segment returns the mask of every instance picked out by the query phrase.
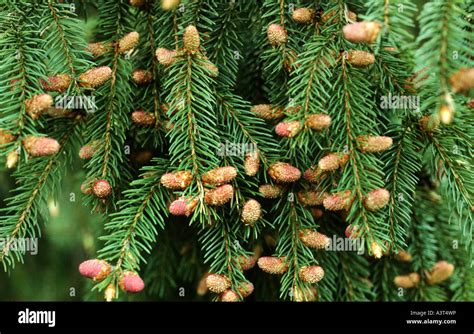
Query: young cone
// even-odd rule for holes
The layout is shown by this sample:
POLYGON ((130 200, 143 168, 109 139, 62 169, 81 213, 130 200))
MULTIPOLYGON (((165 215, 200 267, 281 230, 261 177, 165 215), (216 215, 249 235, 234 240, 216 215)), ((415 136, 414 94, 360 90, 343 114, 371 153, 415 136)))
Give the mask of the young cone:
POLYGON ((239 257, 238 257, 236 261, 241 269, 241 270, 246 271, 252 269, 255 265, 255 260, 253 256, 247 256, 243 255, 239 257))
POLYGON ((167 11, 172 10, 178 7, 180 0, 161 0, 161 6, 163 10, 167 11))
POLYGON ((343 34, 345 39, 357 43, 373 43, 377 38, 381 30, 381 25, 379 22, 369 21, 363 21, 361 22, 357 22, 345 25, 343 28, 343 34))
POLYGON ((260 269, 267 273, 274 274, 281 274, 285 273, 288 269, 288 264, 286 263, 286 259, 283 257, 260 257, 257 262, 258 265, 260 269))
POLYGON ((98 141, 94 141, 94 142, 88 144, 82 147, 79 152, 79 157, 84 160, 86 160, 91 159, 98 149, 98 145, 99 143, 98 141))
POLYGON ((53 155, 59 152, 60 148, 59 144, 56 140, 51 138, 43 137, 27 136, 23 141, 23 146, 30 156, 35 157, 40 157, 53 155))
POLYGON ((183 190, 185 189, 191 184, 192 180, 192 173, 189 171, 178 171, 176 172, 163 174, 161 178, 161 184, 165 187, 172 190, 183 190))
POLYGON ((0 129, 0 145, 4 145, 14 141, 17 138, 10 133, 10 132, 0 129))
POLYGON ((239 285, 238 289, 237 289, 242 296, 243 297, 245 298, 252 294, 254 290, 254 285, 250 282, 245 282, 240 285, 239 285))
POLYGON ((226 290, 220 294, 219 299, 222 302, 239 302, 240 300, 240 299, 239 295, 235 292, 231 290, 226 290))
POLYGON ((309 302, 316 301, 317 299, 317 291, 315 287, 306 287, 302 289, 296 286, 292 289, 293 299, 296 302, 309 302))
POLYGON ((47 94, 38 94, 40 95, 36 95, 29 99, 25 101, 26 113, 29 114, 31 118, 35 120, 39 118, 43 112, 44 112, 49 108, 51 107, 53 103, 53 99, 51 95, 47 94))
POLYGON ((352 201, 352 191, 350 190, 345 190, 347 191, 339 192, 334 194, 328 195, 323 201, 324 208, 331 211, 347 210, 350 206, 352 201))
POLYGON ((275 131, 278 136, 291 138, 297 135, 301 129, 301 123, 298 121, 292 121, 290 122, 282 122, 278 123, 275 129, 275 131))
POLYGON ((211 190, 207 190, 205 196, 205 200, 206 204, 213 206, 220 206, 225 204, 231 200, 233 196, 234 192, 232 185, 225 184, 216 188, 211 190))
POLYGON ((463 68, 452 74, 449 80, 450 81, 453 92, 457 93, 460 92, 466 92, 471 89, 474 88, 474 68, 463 68))
POLYGON ((249 199, 244 205, 242 211, 241 218, 242 222, 246 225, 252 225, 259 220, 262 214, 261 206, 260 203, 253 199, 249 199))
POLYGON ((211 292, 217 293, 221 293, 225 291, 231 287, 231 283, 230 279, 223 275, 219 274, 209 274, 206 279, 206 284, 208 288, 211 292))
POLYGON ((43 81, 41 82, 44 89, 48 91, 64 92, 68 89, 72 81, 72 77, 67 74, 56 74, 58 75, 48 77, 47 81, 43 81))
POLYGON ((132 80, 138 85, 146 85, 152 82, 153 78, 153 74, 150 71, 142 69, 136 69, 138 70, 134 70, 132 74, 132 80))
POLYGON ((404 288, 406 289, 416 287, 420 281, 420 275, 417 273, 411 273, 407 275, 400 275, 395 277, 394 280, 394 284, 398 287, 404 288))
POLYGON ((305 205, 306 206, 313 206, 322 205, 325 197, 329 194, 315 191, 300 191, 297 193, 297 197, 301 204, 305 205))
POLYGON ((259 117, 266 120, 271 120, 280 118, 284 116, 284 109, 282 108, 275 107, 269 104, 260 104, 252 106, 251 111, 252 112, 254 113, 259 117))
POLYGON ((318 165, 319 169, 322 171, 332 171, 336 170, 341 167, 342 163, 343 163, 342 156, 340 153, 329 153, 319 160, 318 165))
POLYGON ((97 198, 104 199, 110 196, 112 192, 112 188, 108 181, 104 180, 98 180, 93 184, 92 188, 92 192, 97 198))
POLYGON ((287 42, 288 38, 288 36, 287 32, 285 28, 277 24, 270 24, 268 27, 267 31, 267 35, 269 43, 274 46, 278 46, 283 44, 287 42))
POLYGON ((89 43, 87 47, 87 51, 88 51, 92 54, 94 58, 97 58, 111 51, 112 49, 110 43, 100 42, 97 42, 93 43, 89 43))
POLYGON ((403 262, 411 262, 412 260, 412 255, 409 253, 405 251, 400 251, 395 255, 395 259, 398 261, 403 262))
POLYGON ((377 136, 363 135, 356 138, 358 148, 361 152, 366 153, 374 153, 386 151, 388 149, 392 146, 393 142, 392 138, 384 136, 377 136))
POLYGON ((96 88, 102 85, 111 78, 112 71, 110 67, 106 66, 101 67, 93 68, 83 73, 79 77, 80 85, 84 87, 91 88, 96 88))
POLYGON ((279 197, 283 194, 283 187, 279 185, 266 184, 259 186, 259 191, 261 195, 265 198, 271 199, 275 199, 279 197))
POLYGON ((295 167, 291 166, 289 163, 281 162, 277 162, 273 164, 268 168, 268 173, 273 180, 279 183, 289 183, 294 182, 300 179, 301 175, 301 171, 295 167))
POLYGON ((79 271, 82 276, 92 279, 94 281, 101 281, 107 277, 110 273, 111 267, 106 261, 97 259, 93 259, 82 262, 79 267, 79 271))
POLYGON ((129 33, 122 38, 118 41, 118 52, 121 53, 121 54, 131 50, 137 46, 139 41, 139 37, 140 37, 139 33, 135 31, 129 33))
POLYGON ((370 211, 376 211, 382 208, 386 205, 388 204, 390 197, 390 192, 383 188, 379 188, 381 189, 376 189, 370 192, 365 196, 364 201, 364 206, 370 211))
POLYGON ((323 234, 311 229, 304 229, 299 232, 299 237, 305 246, 316 249, 324 249, 330 244, 331 240, 330 238, 323 234))
POLYGON ((348 54, 348 62, 353 65, 357 67, 366 67, 374 63, 375 62, 375 58, 373 54, 365 51, 357 50, 350 50, 348 54))
POLYGON ((308 127, 314 130, 319 131, 323 130, 327 128, 331 125, 331 118, 329 115, 323 114, 311 114, 306 118, 305 125, 308 127))
POLYGON ((314 16, 315 13, 313 9, 307 8, 298 8, 293 11, 292 16, 293 20, 298 23, 301 24, 309 24, 313 22, 314 16))
POLYGON ((446 280, 453 274, 454 270, 454 265, 449 263, 445 261, 438 261, 432 268, 430 272, 426 273, 426 280, 429 285, 433 285, 441 283, 446 280))
POLYGON ((6 167, 9 169, 11 169, 15 167, 16 166, 19 159, 19 153, 17 150, 13 150, 7 155, 6 162, 6 167))
POLYGON ((317 283, 323 279, 325 273, 322 267, 318 266, 302 266, 299 273, 301 279, 305 282, 308 283, 313 284, 317 283))
POLYGON ((175 61, 176 59, 177 53, 175 50, 171 50, 164 48, 158 48, 155 53, 156 56, 159 63, 164 66, 168 66, 172 65, 175 61))
POLYGON ((194 25, 189 25, 185 30, 184 32, 183 39, 184 48, 189 52, 194 53, 198 51, 200 47, 200 38, 199 33, 197 29, 194 25))
POLYGON ((156 123, 156 118, 154 113, 148 112, 145 111, 140 109, 141 110, 137 110, 132 113, 131 118, 133 123, 138 125, 144 127, 154 126, 156 123))
POLYGON ((244 166, 245 174, 249 176, 254 176, 258 173, 260 166, 260 159, 258 151, 254 151, 246 154, 245 157, 244 162, 244 166))
POLYGON ((116 299, 116 289, 114 284, 112 283, 110 283, 107 287, 104 292, 104 298, 107 302, 111 302, 115 297, 116 299))
POLYGON ((204 184, 219 186, 228 183, 234 179, 237 175, 237 168, 230 166, 223 166, 225 167, 220 167, 209 171, 202 175, 202 180, 204 184))
POLYGON ((311 183, 318 183, 325 178, 325 175, 321 169, 320 170, 319 166, 314 167, 315 166, 308 168, 304 173, 303 178, 304 176, 304 179, 311 183))
POLYGON ((425 115, 421 118, 419 122, 421 130, 427 133, 431 133, 437 129, 439 127, 440 123, 440 118, 438 114, 433 114, 435 115, 425 115))
POLYGON ((175 216, 184 216, 189 217, 194 211, 198 203, 198 199, 196 198, 192 198, 180 197, 174 201, 170 204, 169 209, 170 214, 174 215, 175 216))
POLYGON ((125 292, 132 293, 137 293, 143 290, 144 288, 144 283, 143 281, 137 273, 129 271, 125 271, 127 272, 124 272, 119 282, 119 285, 121 289, 125 292))

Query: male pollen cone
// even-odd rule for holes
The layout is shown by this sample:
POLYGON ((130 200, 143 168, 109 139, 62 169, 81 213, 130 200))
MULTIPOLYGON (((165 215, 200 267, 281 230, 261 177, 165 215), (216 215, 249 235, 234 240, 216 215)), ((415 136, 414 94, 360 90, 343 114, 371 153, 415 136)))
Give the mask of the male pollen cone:
POLYGON ((317 290, 314 286, 306 287, 302 289, 297 286, 295 286, 292 291, 293 293, 293 300, 297 302, 307 302, 316 301, 317 299, 317 290))
POLYGON ((324 177, 323 171, 318 167, 320 166, 312 166, 305 171, 303 176, 305 180, 306 180, 311 183, 317 183, 321 181, 324 177))
POLYGON ((144 288, 144 283, 143 281, 137 273, 129 271, 125 271, 119 282, 119 285, 121 289, 125 292, 132 293, 137 293, 143 290, 144 288))
POLYGON ((97 151, 98 141, 93 141, 93 142, 86 145, 82 147, 81 148, 79 152, 79 157, 84 160, 87 160, 92 158, 93 156, 97 151))
POLYGON ((383 136, 379 136, 361 135, 356 138, 358 148, 361 152, 366 153, 374 153, 381 152, 385 151, 391 147, 393 143, 392 137, 383 136))
POLYGON ((299 273, 301 279, 305 282, 309 283, 314 284, 322 280, 324 276, 325 273, 322 267, 318 266, 302 266, 299 273))
POLYGON ((453 274, 454 270, 455 269, 453 264, 449 263, 446 261, 439 261, 434 265, 429 273, 427 273, 427 283, 431 285, 438 284, 446 280, 453 274))
POLYGON ((319 160, 318 165, 321 171, 332 171, 336 170, 340 167, 341 167, 342 160, 341 155, 340 153, 329 153, 319 160))
POLYGON ((101 199, 104 199, 111 195, 112 191, 112 188, 108 181, 104 180, 98 180, 93 184, 92 189, 92 191, 95 196, 101 199))
POLYGON ((241 270, 246 271, 252 269, 255 265, 255 260, 253 256, 240 255, 236 260, 237 263, 241 269, 241 270))
POLYGON ((217 293, 221 293, 225 291, 231 287, 231 282, 229 278, 223 275, 219 274, 209 274, 206 278, 206 284, 208 288, 211 292, 217 293))
POLYGON ((152 72, 149 71, 144 69, 136 69, 138 70, 134 70, 132 74, 132 80, 138 85, 146 85, 152 82, 153 78, 153 76, 152 72))
POLYGON ((23 141, 23 146, 30 156, 35 157, 49 156, 58 153, 60 149, 59 143, 54 139, 45 137, 27 136, 23 141))
POLYGON ((370 211, 376 211, 382 208, 387 205, 390 199, 390 192, 387 190, 383 188, 379 188, 372 191, 367 194, 364 199, 364 206, 370 211))
POLYGON ((219 186, 228 183, 234 179, 237 175, 237 168, 230 166, 226 166, 222 167, 216 168, 207 172, 202 175, 202 180, 204 184, 219 186))
POLYGON ((139 41, 139 33, 135 31, 129 33, 123 37, 118 41, 118 52, 120 53, 124 53, 130 50, 131 50, 137 46, 139 41))
POLYGON ((131 118, 133 123, 141 126, 146 127, 152 126, 156 124, 156 117, 154 113, 148 112, 145 111, 140 109, 141 110, 137 110, 132 113, 131 118))
POLYGON ((463 68, 452 74, 449 80, 451 84, 452 89, 454 93, 462 92, 466 92, 471 89, 474 88, 474 67, 472 68, 463 68))
POLYGON ((353 65, 357 67, 366 67, 374 63, 375 62, 375 58, 373 54, 365 51, 359 50, 349 50, 348 57, 348 62, 353 65))
POLYGON ((283 44, 287 42, 288 38, 288 36, 287 32, 285 28, 277 24, 271 24, 268 26, 267 33, 267 37, 270 44, 274 46, 278 46, 283 44))
POLYGON ((162 175, 161 180, 161 184, 165 187, 172 190, 183 190, 185 189, 191 184, 192 180, 192 173, 189 171, 185 170, 183 171, 178 171, 170 173, 166 173, 162 175))
POLYGON ((282 162, 276 162, 271 165, 268 169, 268 173, 273 180, 280 183, 290 183, 299 180, 301 176, 301 172, 298 168, 294 167, 288 163, 282 162))
POLYGON ((274 257, 268 256, 266 257, 260 257, 257 262, 258 265, 260 269, 267 273, 272 274, 281 274, 285 273, 288 269, 288 264, 286 263, 286 259, 283 257, 274 257))
POLYGON ((251 111, 252 112, 254 113, 259 117, 266 120, 270 120, 277 119, 283 116, 284 116, 284 109, 273 106, 269 104, 260 104, 252 106, 251 111))
POLYGON ((412 260, 412 255, 409 253, 405 251, 400 251, 395 255, 395 259, 401 262, 411 262, 412 260))
POLYGON ((245 298, 252 294, 254 290, 254 285, 250 282, 243 282, 237 289, 244 298, 245 298))
POLYGON ((97 58, 107 53, 112 49, 110 44, 108 43, 100 42, 96 42, 94 43, 89 43, 87 47, 87 51, 88 51, 92 54, 94 58, 97 58))
POLYGON ((323 130, 327 128, 331 125, 331 118, 329 115, 323 114, 311 114, 307 116, 305 123, 306 126, 314 130, 319 131, 323 130))
POLYGON ((305 246, 316 249, 324 249, 330 244, 331 240, 330 238, 323 234, 311 229, 304 229, 299 231, 299 237, 305 246))
POLYGON ((286 137, 290 138, 296 136, 299 132, 301 129, 301 125, 299 121, 291 121, 289 122, 281 122, 276 125, 275 131, 278 136, 282 137, 286 137))
POLYGON ((233 196, 234 192, 234 189, 232 185, 226 184, 211 190, 207 190, 205 196, 205 200, 206 204, 213 206, 220 206, 225 204, 231 200, 233 196))
POLYGON ((259 186, 259 191, 261 195, 265 198, 271 199, 275 199, 279 197, 283 194, 283 187, 279 185, 266 184, 259 186))
POLYGON ((72 79, 70 75, 66 74, 62 73, 64 74, 58 74, 53 76, 49 76, 47 80, 46 81, 42 80, 41 81, 43 88, 48 91, 64 92, 68 89, 72 81, 72 79))
POLYGON ((52 106, 53 102, 53 98, 51 95, 47 94, 38 94, 29 99, 25 101, 26 113, 28 113, 32 119, 36 120, 40 117, 42 113, 52 106))
POLYGON ((171 50, 164 48, 157 48, 155 54, 159 63, 164 66, 168 66, 172 65, 175 61, 176 59, 177 53, 175 50, 171 50))
POLYGON ((332 211, 346 210, 350 207, 352 198, 352 192, 351 190, 348 190, 344 191, 333 194, 328 195, 323 201, 323 206, 324 204, 325 209, 332 211))
POLYGON ((199 33, 197 29, 194 25, 190 25, 185 28, 185 30, 183 36, 183 40, 184 48, 188 51, 192 53, 196 52, 199 50, 200 46, 200 37, 199 33))
POLYGON ((254 176, 258 173, 260 166, 260 159, 258 151, 254 151, 246 154, 245 157, 244 162, 244 166, 245 174, 249 176, 254 176))
POLYGON ((305 205, 306 206, 313 206, 322 205, 324 198, 329 194, 323 192, 307 190, 305 190, 297 192, 297 197, 301 204, 305 205))
POLYGON ((79 271, 82 276, 92 279, 94 281, 101 281, 107 277, 111 271, 111 267, 106 261, 97 259, 93 259, 82 262, 79 266, 79 271))
POLYGON ((198 199, 196 198, 192 198, 180 197, 172 202, 169 207, 169 211, 171 215, 178 216, 184 216, 189 217, 194 211, 198 203, 198 199))
POLYGON ((394 283, 397 287, 406 288, 412 288, 416 286, 417 286, 420 281, 420 275, 417 273, 411 273, 407 275, 399 275, 394 278, 394 283))
POLYGON ((309 24, 313 21, 315 13, 313 9, 307 8, 298 8, 293 11, 292 16, 293 20, 298 23, 301 24, 309 24))
POLYGON ((239 295, 235 292, 231 290, 226 290, 220 294, 219 299, 222 302, 239 302, 240 300, 240 299, 239 295))
POLYGON ((359 43, 373 43, 377 38, 381 30, 381 23, 374 21, 363 21, 361 22, 357 22, 345 25, 343 28, 343 34, 345 39, 352 42, 359 43))
POLYGON ((244 224, 248 225, 252 225, 257 221, 260 219, 262 213, 261 206, 259 202, 253 199, 249 199, 244 205, 242 210, 241 219, 244 224))
POLYGON ((8 131, 7 131, 0 129, 0 145, 4 145, 14 141, 16 137, 13 135, 8 131))
POLYGON ((102 85, 111 78, 112 72, 111 68, 107 66, 103 66, 99 67, 93 68, 83 73, 79 77, 80 85, 83 87, 96 88, 102 85))
POLYGON ((440 118, 438 114, 435 114, 431 115, 423 115, 419 122, 421 130, 425 132, 430 133, 434 131, 439 127, 440 123, 440 118))

